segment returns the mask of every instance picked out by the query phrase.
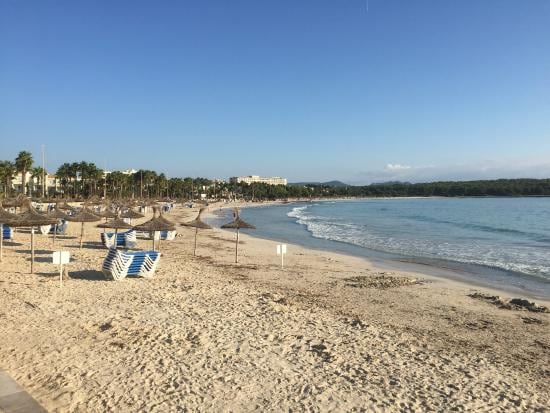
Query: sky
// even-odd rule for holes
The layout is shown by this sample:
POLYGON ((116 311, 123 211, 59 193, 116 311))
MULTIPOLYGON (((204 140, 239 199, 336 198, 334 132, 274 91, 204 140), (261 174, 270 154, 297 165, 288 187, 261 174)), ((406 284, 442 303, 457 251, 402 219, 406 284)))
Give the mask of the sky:
POLYGON ((399 180, 411 182, 522 177, 550 177, 550 0, 332 0, 198 0, 124 1, 0 0, 0 160, 14 159, 19 151, 28 150, 41 163, 41 145, 45 145, 46 169, 54 172, 61 163, 85 160, 105 169, 153 169, 171 176, 198 176, 221 178, 238 175, 286 176, 290 181, 323 181, 336 179, 355 184, 399 180))

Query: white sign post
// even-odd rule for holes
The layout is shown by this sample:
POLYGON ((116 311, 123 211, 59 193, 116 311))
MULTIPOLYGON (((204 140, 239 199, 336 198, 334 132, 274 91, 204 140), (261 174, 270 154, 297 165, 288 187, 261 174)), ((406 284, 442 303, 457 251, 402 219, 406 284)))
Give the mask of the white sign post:
POLYGON ((70 252, 68 251, 55 251, 57 252, 53 252, 52 260, 54 265, 59 265, 60 279, 60 286, 62 287, 63 266, 64 264, 68 264, 70 261, 70 252))
POLYGON ((281 268, 284 268, 284 256, 287 252, 287 245, 285 244, 278 244, 277 247, 277 255, 280 255, 281 257, 281 268))

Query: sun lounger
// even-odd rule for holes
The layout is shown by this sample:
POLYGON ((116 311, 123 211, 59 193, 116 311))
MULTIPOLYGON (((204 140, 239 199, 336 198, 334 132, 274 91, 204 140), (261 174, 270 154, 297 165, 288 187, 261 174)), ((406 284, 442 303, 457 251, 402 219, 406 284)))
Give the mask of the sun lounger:
MULTIPOLYGON (((136 230, 129 230, 129 231, 116 234, 116 247, 134 248, 137 244, 136 230)), ((114 247, 115 239, 115 234, 113 233, 103 232, 105 233, 101 233, 101 239, 102 243, 105 247, 110 248, 114 247)))
POLYGON ((42 235, 46 235, 50 233, 52 229, 53 225, 44 225, 39 227, 39 230, 42 235))
POLYGON ((57 228, 54 224, 49 232, 53 234, 54 230, 57 229, 57 234, 66 234, 66 231, 68 226, 68 222, 66 221, 65 221, 60 224, 57 225, 57 228))
POLYGON ((176 236, 177 231, 175 230, 171 231, 160 231, 160 239, 163 240, 174 240, 176 236))
POLYGON ((13 229, 9 227, 10 226, 4 224, 3 226, 2 224, 2 235, 3 239, 12 239, 13 235, 13 229))
MULTIPOLYGON (((172 231, 157 231, 160 232, 160 239, 163 240, 174 240, 178 231, 174 230, 172 231)), ((145 231, 140 231, 139 230, 138 235, 142 238, 152 239, 154 235, 154 233, 145 231)))
POLYGON ((102 271, 105 277, 118 281, 123 279, 128 276, 137 276, 149 278, 153 276, 161 256, 160 252, 154 251, 148 251, 130 252, 118 250, 111 248, 103 264, 102 271))

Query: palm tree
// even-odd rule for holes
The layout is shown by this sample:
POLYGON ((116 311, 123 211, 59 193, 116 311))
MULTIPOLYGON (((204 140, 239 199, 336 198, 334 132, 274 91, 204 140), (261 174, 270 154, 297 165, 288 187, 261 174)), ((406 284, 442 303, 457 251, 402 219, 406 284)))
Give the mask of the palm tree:
POLYGON ((26 176, 27 172, 32 168, 33 162, 32 154, 27 151, 21 151, 15 160, 16 172, 21 173, 22 179, 22 190, 23 194, 26 194, 26 176))
POLYGON ((68 184, 70 180, 71 174, 71 165, 68 163, 63 163, 58 169, 56 173, 56 175, 60 181, 63 189, 63 193, 67 196, 68 190, 68 184))
POLYGON ((13 177, 16 173, 16 169, 14 163, 10 161, 0 161, 0 179, 4 186, 4 192, 7 197, 11 192, 11 185, 13 177))
POLYGON ((46 173, 46 171, 41 167, 40 166, 32 168, 31 173, 31 177, 33 180, 33 189, 36 191, 35 185, 34 184, 35 179, 37 183, 36 187, 40 188, 42 184, 43 186, 42 178, 46 173))
POLYGON ((103 170, 99 169, 94 163, 90 163, 89 165, 88 163, 88 174, 90 189, 90 194, 95 195, 97 191, 97 186, 98 182, 102 180, 103 176, 103 170))

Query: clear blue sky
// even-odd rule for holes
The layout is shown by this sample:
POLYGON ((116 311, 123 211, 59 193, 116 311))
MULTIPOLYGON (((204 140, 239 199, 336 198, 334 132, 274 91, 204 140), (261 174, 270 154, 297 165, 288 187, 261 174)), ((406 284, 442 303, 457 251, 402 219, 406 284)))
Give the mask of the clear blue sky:
POLYGON ((55 169, 61 162, 87 160, 107 169, 145 168, 163 171, 170 176, 203 176, 224 178, 241 174, 283 175, 293 181, 338 179, 355 183, 391 179, 425 180, 452 178, 550 176, 550 0, 442 0, 420 1, 414 0, 208 1, 96 1, 0 0, 0 159, 13 159, 20 149, 30 150, 39 160, 41 144, 46 144, 47 169, 55 169))

